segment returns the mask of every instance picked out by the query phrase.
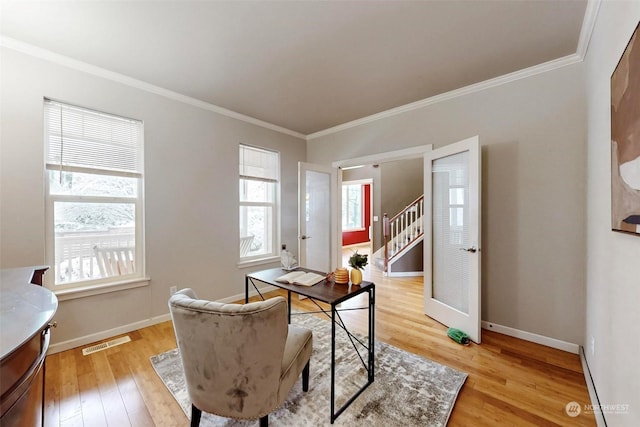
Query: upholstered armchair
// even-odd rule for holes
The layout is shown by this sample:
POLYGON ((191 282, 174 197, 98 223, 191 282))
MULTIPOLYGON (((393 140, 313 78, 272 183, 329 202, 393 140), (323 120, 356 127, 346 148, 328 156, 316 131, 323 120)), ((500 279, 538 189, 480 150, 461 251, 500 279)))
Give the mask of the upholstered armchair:
POLYGON ((282 405, 302 372, 303 391, 308 391, 309 364, 312 348, 312 333, 308 329, 287 324, 287 301, 280 296, 263 301, 245 304, 227 304, 199 300, 192 289, 187 288, 179 291, 170 298, 169 305, 179 350, 185 374, 188 392, 192 405, 191 427, 198 426, 202 411, 228 418, 241 419, 260 419, 260 426, 268 426, 268 414, 282 405))

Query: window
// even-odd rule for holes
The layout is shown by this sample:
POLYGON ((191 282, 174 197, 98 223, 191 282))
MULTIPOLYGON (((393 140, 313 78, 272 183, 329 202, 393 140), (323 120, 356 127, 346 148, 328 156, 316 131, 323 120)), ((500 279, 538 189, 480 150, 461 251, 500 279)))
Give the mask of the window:
POLYGON ((98 112, 45 99, 44 107, 45 125, 47 236, 46 262, 53 267, 53 288, 64 289, 110 283, 142 277, 144 273, 143 230, 143 122, 98 112))
POLYGON ((277 223, 278 214, 277 209, 277 200, 279 189, 279 153, 246 145, 239 145, 239 205, 240 261, 255 260, 277 255, 278 230, 277 223))
POLYGON ((360 184, 343 184, 342 189, 342 231, 361 230, 364 228, 363 221, 363 186, 360 184))

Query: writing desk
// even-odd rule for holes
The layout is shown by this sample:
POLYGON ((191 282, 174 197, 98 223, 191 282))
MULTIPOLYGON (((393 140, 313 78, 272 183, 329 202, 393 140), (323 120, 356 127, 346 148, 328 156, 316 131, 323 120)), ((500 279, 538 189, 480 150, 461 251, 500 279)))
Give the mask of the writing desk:
MULTIPOLYGON (((374 380, 374 359, 375 337, 374 329, 375 311, 375 283, 364 281, 359 285, 336 284, 332 281, 324 280, 313 286, 305 286, 278 282, 274 280, 287 272, 279 268, 275 268, 247 274, 245 278, 245 304, 249 299, 249 288, 251 284, 264 301, 264 297, 257 287, 256 281, 286 290, 288 295, 288 319, 291 323, 291 294, 295 293, 307 297, 325 314, 331 318, 331 403, 330 418, 332 425, 335 420, 374 380), (356 353, 360 359, 367 373, 367 383, 356 392, 339 409, 335 409, 335 379, 336 362, 335 355, 336 325, 345 331, 356 353), (368 309, 368 343, 364 344, 359 338, 351 333, 347 328, 339 313, 341 309, 337 308, 337 305, 363 293, 368 293, 368 305, 357 309, 368 309), (367 361, 365 362, 358 351, 357 343, 366 348, 367 352, 367 361), (330 313, 316 302, 323 302, 330 305, 330 313)), ((299 270, 308 272, 313 270, 300 268, 299 270)))

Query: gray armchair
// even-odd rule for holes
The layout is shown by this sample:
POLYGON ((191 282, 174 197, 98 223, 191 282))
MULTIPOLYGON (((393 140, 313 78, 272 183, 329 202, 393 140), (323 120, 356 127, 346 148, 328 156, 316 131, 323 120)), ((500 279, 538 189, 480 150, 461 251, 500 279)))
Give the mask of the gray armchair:
POLYGON ((301 372, 304 392, 308 391, 309 364, 312 348, 312 334, 310 330, 287 324, 287 301, 282 297, 246 304, 227 304, 199 300, 192 289, 187 288, 179 291, 170 298, 169 305, 192 406, 191 427, 198 426, 202 411, 228 418, 241 419, 260 419, 260 426, 268 426, 268 414, 282 405, 301 372))

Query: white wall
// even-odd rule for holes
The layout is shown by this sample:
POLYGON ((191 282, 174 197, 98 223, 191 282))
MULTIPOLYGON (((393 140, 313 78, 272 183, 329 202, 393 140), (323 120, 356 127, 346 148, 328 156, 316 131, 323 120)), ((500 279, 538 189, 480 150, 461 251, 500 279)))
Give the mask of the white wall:
POLYGON ((581 345, 584 337, 585 273, 585 173, 586 151, 584 82, 581 63, 411 111, 307 141, 307 161, 328 164, 334 161, 432 143, 435 148, 476 135, 480 136, 483 160, 482 207, 482 319, 498 324, 581 345))
POLYGON ((640 2, 618 2, 604 1, 601 5, 594 31, 585 60, 588 104, 587 245, 587 283, 585 353, 601 404, 629 404, 630 413, 605 413, 608 426, 639 426, 640 421, 640 346, 637 335, 637 328, 640 323, 640 236, 628 235, 611 231, 611 190, 610 77, 636 26, 640 20, 640 2))
POLYGON ((238 238, 238 143, 244 143, 276 149, 281 152, 282 178, 282 240, 297 251, 297 162, 306 158, 306 146, 302 140, 89 74, 71 69, 3 48, 1 52, 0 195, 0 268, 44 264, 44 187, 43 96, 49 98, 145 121, 146 262, 151 286, 61 302, 56 318, 59 327, 53 331, 53 342, 58 343, 166 314, 170 286, 193 287, 202 298, 219 299, 243 293, 245 270, 237 268, 238 238))

